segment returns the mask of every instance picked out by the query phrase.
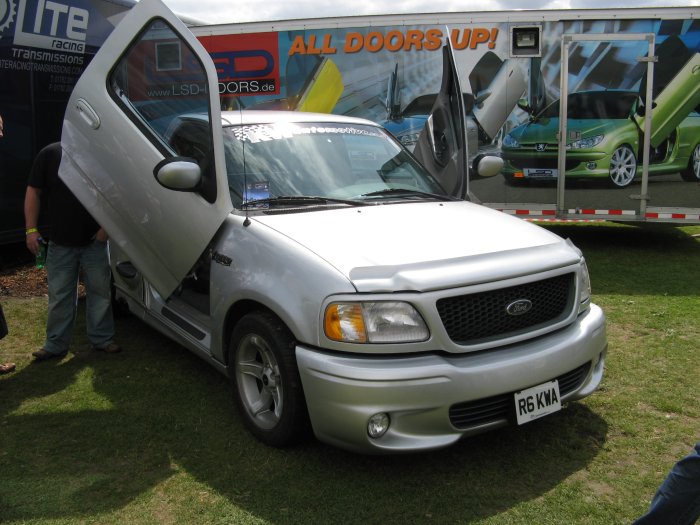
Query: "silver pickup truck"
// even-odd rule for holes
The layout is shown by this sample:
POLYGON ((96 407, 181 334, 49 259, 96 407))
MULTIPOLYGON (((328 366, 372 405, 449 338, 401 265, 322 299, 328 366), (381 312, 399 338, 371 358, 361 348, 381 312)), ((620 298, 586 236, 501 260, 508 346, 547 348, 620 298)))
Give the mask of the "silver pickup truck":
MULTIPOLYGON (((563 404, 592 394, 602 379, 607 344, 604 314, 591 302, 589 277, 582 253, 568 241, 534 225, 469 202, 461 90, 449 46, 444 49, 443 85, 413 155, 374 122, 340 116, 268 111, 220 111, 215 66, 197 40, 159 0, 141 0, 112 33, 74 89, 63 126, 61 176, 108 232, 117 297, 135 314, 230 377, 243 422, 261 441, 278 447, 296 442, 310 430, 322 441, 356 451, 374 453, 415 451, 447 446, 463 437, 508 424, 522 424, 558 411, 563 404)), ((501 159, 485 157, 480 173, 498 173, 501 159)))

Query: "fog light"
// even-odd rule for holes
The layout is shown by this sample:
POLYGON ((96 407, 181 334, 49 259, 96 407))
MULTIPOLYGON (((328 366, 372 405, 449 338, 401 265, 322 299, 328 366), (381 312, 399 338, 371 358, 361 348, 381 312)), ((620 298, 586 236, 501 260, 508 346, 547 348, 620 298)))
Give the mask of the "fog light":
POLYGON ((593 162, 588 162, 587 165, 587 169, 592 170, 596 169, 597 167, 597 163, 593 162))
POLYGON ((390 425, 390 419, 388 413, 377 413, 369 418, 368 422, 367 431, 370 437, 375 439, 380 437, 384 435, 388 429, 390 425))

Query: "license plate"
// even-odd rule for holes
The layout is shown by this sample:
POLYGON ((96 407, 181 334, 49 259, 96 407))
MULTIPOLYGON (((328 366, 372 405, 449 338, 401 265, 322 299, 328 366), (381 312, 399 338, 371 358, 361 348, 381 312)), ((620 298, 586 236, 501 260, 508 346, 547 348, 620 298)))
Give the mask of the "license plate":
POLYGON ((524 171, 525 177, 530 178, 544 178, 542 179, 557 178, 558 176, 558 169, 525 169, 524 171))
POLYGON ((549 382, 514 393, 514 399, 518 426, 544 416, 561 410, 560 394, 558 380, 549 382))

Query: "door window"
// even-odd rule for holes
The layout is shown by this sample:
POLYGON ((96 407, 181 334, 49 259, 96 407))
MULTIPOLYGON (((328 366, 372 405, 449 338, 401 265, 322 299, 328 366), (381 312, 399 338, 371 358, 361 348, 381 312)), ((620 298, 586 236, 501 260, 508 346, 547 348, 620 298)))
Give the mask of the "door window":
POLYGON ((141 130, 166 157, 186 157, 198 162, 202 171, 202 195, 212 203, 215 198, 215 178, 213 172, 213 141, 211 132, 209 98, 206 72, 204 66, 191 48, 173 30, 163 19, 154 19, 140 34, 119 60, 109 76, 109 84, 112 95, 141 130))

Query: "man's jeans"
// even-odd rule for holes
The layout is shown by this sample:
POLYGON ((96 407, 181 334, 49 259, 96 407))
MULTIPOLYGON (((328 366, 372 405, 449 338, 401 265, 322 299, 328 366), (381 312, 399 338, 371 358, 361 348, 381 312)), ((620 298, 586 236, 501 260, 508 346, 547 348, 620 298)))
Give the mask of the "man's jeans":
POLYGON ((698 442, 690 454, 676 463, 658 490, 652 501, 649 512, 634 522, 634 525, 646 525, 650 524, 669 525, 694 525, 700 516, 700 442, 698 442))
POLYGON ((50 242, 48 249, 46 266, 47 272, 49 300, 46 332, 47 338, 44 347, 46 351, 55 354, 61 354, 67 352, 72 336, 77 310, 77 289, 80 269, 82 268, 86 294, 86 315, 87 335, 92 345, 102 348, 112 342, 114 337, 114 325, 111 307, 111 278, 107 242, 94 241, 85 247, 69 247, 50 242))

